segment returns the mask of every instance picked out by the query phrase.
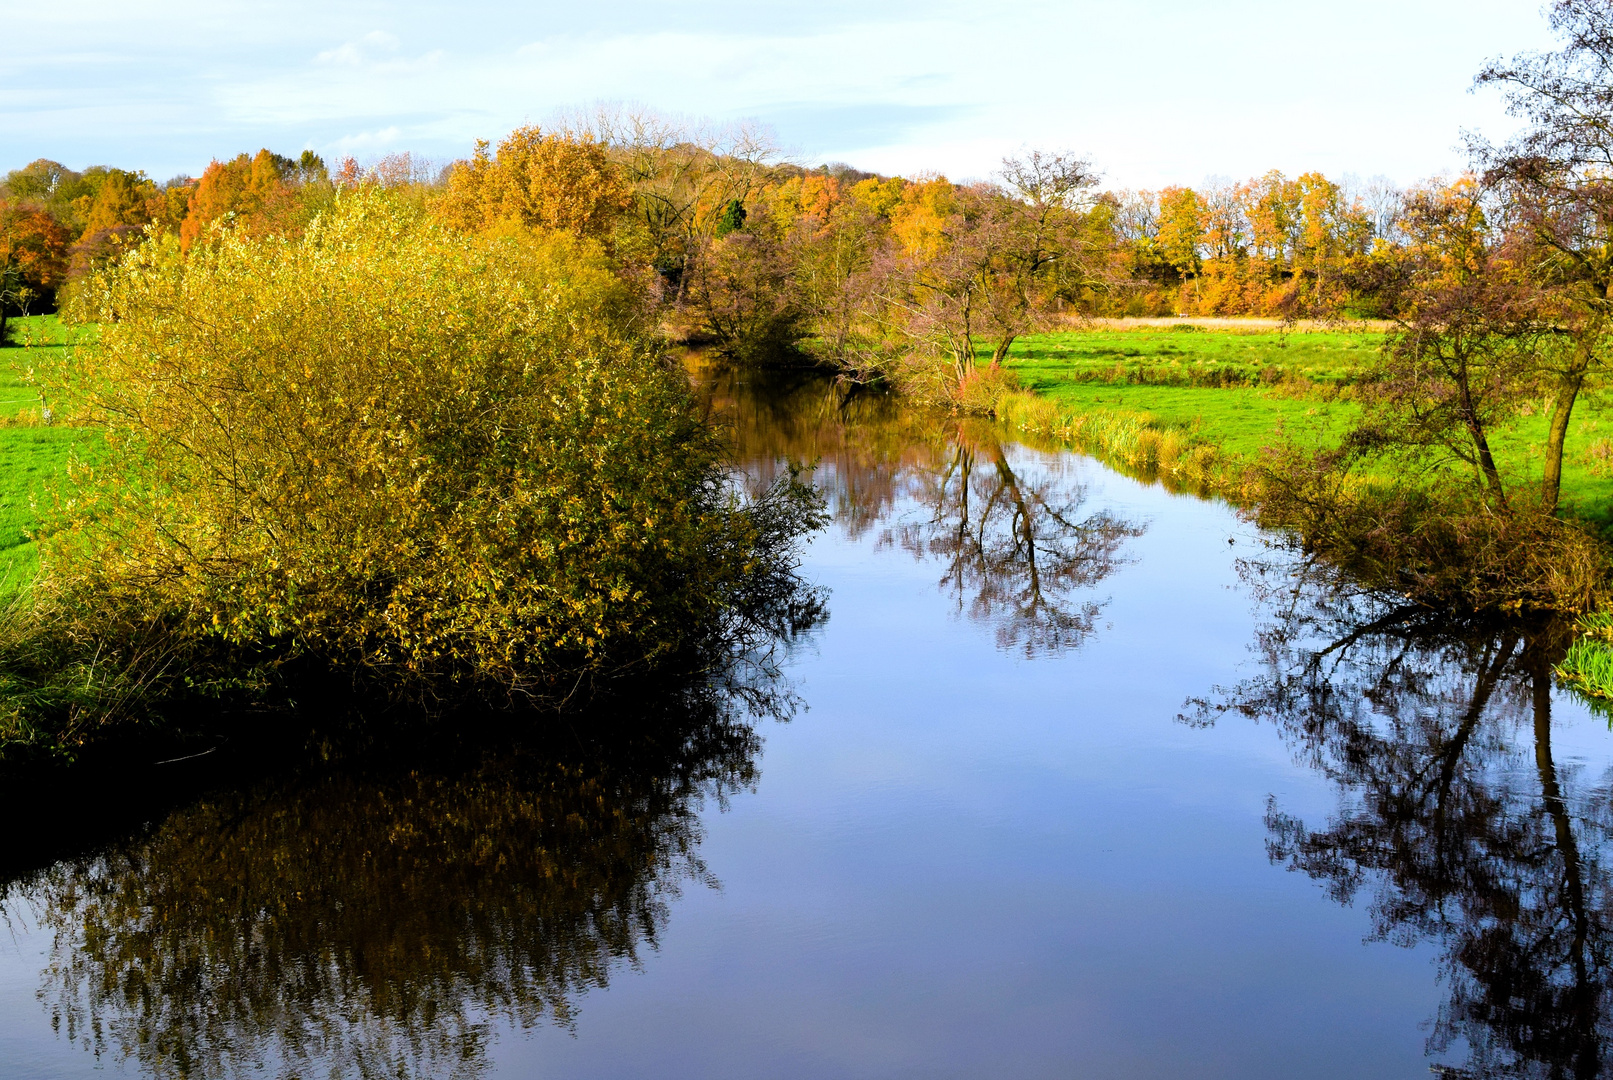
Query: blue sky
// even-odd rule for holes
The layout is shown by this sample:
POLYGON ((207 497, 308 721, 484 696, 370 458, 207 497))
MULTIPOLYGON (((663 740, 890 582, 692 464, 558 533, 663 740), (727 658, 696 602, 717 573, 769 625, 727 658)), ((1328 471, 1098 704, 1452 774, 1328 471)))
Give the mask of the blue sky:
POLYGON ((1145 186, 1282 170, 1385 175, 1403 183, 1459 166, 1462 128, 1502 135, 1511 128, 1493 93, 1469 94, 1472 74, 1487 56, 1551 46, 1539 7, 1514 0, 1357 0, 1341 5, 1285 0, 982 3, 826 0, 808 4, 709 2, 405 3, 290 0, 157 6, 89 0, 58 4, 0 2, 0 170, 46 155, 78 168, 96 162, 143 169, 156 178, 200 171, 210 158, 259 149, 367 158, 402 149, 443 160, 466 155, 474 139, 600 102, 632 103, 695 118, 760 121, 797 161, 844 160, 865 168, 979 178, 1020 147, 1070 148, 1092 157, 1111 186, 1145 186))

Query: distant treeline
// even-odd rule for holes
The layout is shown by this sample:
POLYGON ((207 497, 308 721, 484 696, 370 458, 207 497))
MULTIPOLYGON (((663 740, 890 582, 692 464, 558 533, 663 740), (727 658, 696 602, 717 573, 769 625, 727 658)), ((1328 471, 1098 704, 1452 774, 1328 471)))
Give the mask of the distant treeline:
POLYGON ((1292 181, 1276 171, 1241 184, 1104 192, 1091 164, 1072 155, 1035 153, 1011 162, 990 182, 957 184, 935 174, 893 178, 835 164, 810 169, 783 162, 768 141, 751 130, 694 131, 648 115, 605 115, 544 131, 529 126, 442 168, 401 153, 363 167, 350 157, 334 169, 308 150, 295 159, 265 150, 211 163, 199 178, 180 176, 159 184, 140 172, 97 166, 78 172, 44 158, 8 173, 0 185, 0 269, 9 313, 53 311, 73 282, 150 232, 174 235, 186 251, 221 224, 261 235, 298 233, 340 190, 366 184, 413 189, 446 220, 464 229, 541 228, 595 237, 629 273, 642 276, 675 327, 750 360, 809 350, 854 373, 885 373, 901 354, 936 352, 964 376, 978 348, 999 352, 1046 315, 1299 314, 1351 306, 1350 269, 1378 244, 1394 243, 1401 194, 1386 183, 1347 187, 1312 172, 1292 181))

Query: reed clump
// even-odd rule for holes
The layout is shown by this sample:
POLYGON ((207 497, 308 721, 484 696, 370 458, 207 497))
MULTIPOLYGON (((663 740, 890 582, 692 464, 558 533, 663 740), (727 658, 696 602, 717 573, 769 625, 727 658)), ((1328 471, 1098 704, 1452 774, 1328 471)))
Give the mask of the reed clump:
POLYGON ((1593 610, 1608 602, 1611 559, 1606 544, 1586 527, 1525 504, 1500 511, 1460 485, 1437 483, 1416 485, 1340 475, 1308 457, 1273 450, 1250 476, 1253 514, 1261 526, 1289 533, 1308 552, 1323 556, 1369 586, 1398 592, 1420 604, 1473 613, 1553 612, 1570 615, 1593 610))

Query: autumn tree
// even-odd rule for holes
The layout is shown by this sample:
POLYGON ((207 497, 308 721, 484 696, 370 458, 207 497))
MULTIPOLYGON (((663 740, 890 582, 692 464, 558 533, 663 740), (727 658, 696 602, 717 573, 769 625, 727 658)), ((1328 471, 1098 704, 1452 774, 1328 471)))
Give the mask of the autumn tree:
POLYGON ((731 232, 738 210, 747 212, 765 187, 777 180, 778 150, 766 132, 746 123, 717 128, 688 124, 644 110, 601 110, 568 126, 602 144, 630 194, 630 204, 614 240, 622 257, 654 268, 676 303, 685 297, 686 275, 717 236, 731 232))
POLYGON ((35 206, 45 210, 75 237, 83 233, 86 215, 100 183, 111 170, 103 166, 93 166, 81 172, 70 169, 60 163, 47 159, 38 159, 26 166, 8 173, 0 185, 0 191, 7 199, 35 206))
POLYGON ((181 244, 187 249, 205 234, 209 226, 231 215, 250 224, 261 224, 265 215, 282 205, 297 174, 300 163, 262 148, 256 155, 241 154, 228 162, 212 161, 189 195, 188 212, 180 231, 181 244))
POLYGON ((1003 221, 1004 241, 992 303, 997 338, 990 363, 995 366, 1005 358, 1014 339, 1034 328, 1053 306, 1096 281, 1093 269, 1093 245, 1088 217, 1098 176, 1089 161, 1069 153, 1034 150, 1022 157, 1004 159, 993 204, 1003 221))
POLYGON ((1159 193, 1159 222, 1154 243, 1161 256, 1180 276, 1184 287, 1188 279, 1197 277, 1202 267, 1201 249, 1205 236, 1205 208, 1202 198, 1189 187, 1169 187, 1159 193))
POLYGON ((38 202, 46 202, 68 188, 79 175, 57 161, 40 158, 21 168, 9 172, 4 179, 3 185, 10 198, 38 202))
POLYGON ((116 255, 137 238, 144 227, 153 221, 166 216, 167 204, 157 186, 141 173, 133 173, 111 168, 101 179, 93 196, 85 196, 84 229, 73 249, 75 272, 79 273, 116 255))
POLYGON ((1491 442, 1496 429, 1514 417, 1537 383, 1537 354, 1542 346, 1539 296, 1509 259, 1506 231, 1486 214, 1483 187, 1470 176, 1448 186, 1435 186, 1412 194, 1403 212, 1403 227, 1410 239, 1405 248, 1385 258, 1378 292, 1399 315, 1399 328, 1385 343, 1379 365, 1364 386, 1365 421, 1351 438, 1361 448, 1444 452, 1473 469, 1496 509, 1508 509, 1506 485, 1491 442))
POLYGON ((772 607, 796 590, 789 545, 816 517, 815 495, 793 483, 750 503, 733 498, 718 446, 656 344, 633 325, 637 299, 596 245, 554 231, 523 243, 448 230, 405 196, 377 188, 346 193, 308 230, 294 238, 232 230, 182 256, 170 245, 144 245, 89 278, 79 312, 102 332, 48 379, 105 438, 106 453, 74 473, 26 616, 0 624, 1 754, 11 737, 66 746, 122 699, 105 699, 88 712, 50 692, 15 697, 15 686, 61 687, 82 664, 116 664, 156 699, 171 703, 213 672, 236 687, 251 676, 270 680, 292 656, 421 701, 438 692, 568 696, 589 681, 675 661, 706 667, 714 649, 755 649, 789 611, 772 607))
POLYGON ((905 186, 892 213, 890 230, 898 250, 886 282, 874 295, 890 311, 888 322, 907 336, 915 349, 942 370, 952 393, 975 376, 979 350, 988 348, 992 370, 1001 363, 1016 338, 1034 328, 1064 298, 1089 281, 1087 218, 1095 178, 1089 163, 1072 155, 1037 152, 1024 158, 1005 160, 1000 182, 958 186, 938 177, 905 186))
POLYGON ((891 214, 900 204, 906 182, 898 178, 865 177, 845 187, 845 196, 829 206, 821 217, 797 223, 796 265, 792 285, 808 335, 802 346, 808 353, 834 369, 840 379, 854 386, 880 379, 906 342, 893 332, 887 309, 877 298, 888 283, 894 256, 890 249, 891 214))
POLYGON ((750 218, 748 227, 730 230, 706 244, 700 256, 683 273, 684 298, 701 335, 709 339, 722 354, 735 361, 752 366, 786 360, 794 353, 801 336, 802 311, 794 285, 800 252, 793 220, 781 223, 762 213, 750 218))
POLYGON ((479 140, 471 159, 457 163, 449 174, 447 190, 437 207, 442 220, 462 230, 481 230, 507 224, 561 231, 575 235, 600 237, 609 233, 619 215, 630 206, 630 192, 608 157, 605 146, 588 134, 546 133, 536 126, 524 126, 510 133, 490 155, 488 142, 479 140))
POLYGON ((5 275, 5 298, 0 304, 0 328, 9 313, 26 313, 34 302, 52 303, 58 289, 65 282, 68 268, 67 251, 71 238, 66 228, 40 206, 0 200, 0 274, 5 275))
POLYGON ((1509 113, 1527 122, 1523 132, 1499 147, 1480 144, 1474 148, 1490 179, 1508 193, 1521 230, 1531 241, 1526 257, 1537 280, 1550 289, 1557 308, 1553 326, 1562 343, 1543 358, 1552 402, 1542 484, 1542 504, 1554 509, 1559 499, 1563 455, 1573 409, 1584 391, 1605 378, 1613 352, 1613 185, 1608 178, 1613 171, 1613 9, 1592 0, 1557 0, 1548 11, 1551 27, 1562 41, 1560 50, 1493 60, 1477 75, 1477 85, 1500 88, 1509 113))

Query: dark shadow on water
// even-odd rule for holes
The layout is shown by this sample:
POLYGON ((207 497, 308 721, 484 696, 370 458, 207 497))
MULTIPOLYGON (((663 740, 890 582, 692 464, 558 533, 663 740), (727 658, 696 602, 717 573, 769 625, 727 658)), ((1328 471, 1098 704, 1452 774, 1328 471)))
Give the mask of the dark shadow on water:
POLYGON ((623 694, 538 735, 477 725, 392 741, 388 748, 333 762, 315 760, 243 784, 235 777, 130 827, 124 836, 9 875, 0 890, 5 915, 40 927, 51 944, 39 996, 55 1030, 100 1059, 126 1060, 151 1077, 302 1076, 463 1077, 485 1072, 489 1045, 500 1029, 571 1023, 579 998, 656 949, 671 903, 683 889, 713 884, 700 856, 700 810, 756 783, 760 719, 789 715, 787 688, 752 685, 744 696, 706 681, 638 698, 623 694))
POLYGON ((1613 775, 1586 775, 1553 751, 1553 670, 1572 636, 1572 628, 1551 621, 1461 624, 1393 597, 1361 591, 1323 566, 1277 557, 1245 565, 1245 576, 1266 616, 1255 644, 1259 675, 1190 705, 1187 721, 1206 725, 1233 712, 1275 725, 1299 761, 1329 779, 1338 791, 1338 810, 1319 828, 1287 813, 1275 797, 1267 806, 1268 850, 1272 861, 1311 876, 1341 905, 1366 900, 1376 942, 1435 945, 1446 1001, 1430 1022, 1427 1050, 1445 1076, 1587 1078, 1605 1075, 1613 1045, 1613 775))

